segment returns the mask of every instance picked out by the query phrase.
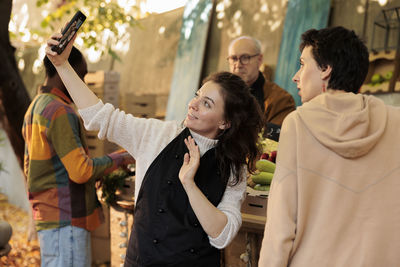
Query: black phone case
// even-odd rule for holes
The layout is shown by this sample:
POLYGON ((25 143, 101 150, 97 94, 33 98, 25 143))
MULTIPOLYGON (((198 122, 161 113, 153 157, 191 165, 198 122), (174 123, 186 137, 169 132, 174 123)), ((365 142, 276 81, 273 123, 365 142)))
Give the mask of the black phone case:
POLYGON ((59 40, 59 44, 55 46, 52 47, 52 51, 54 51, 58 53, 56 54, 61 54, 64 50, 65 48, 76 33, 85 20, 87 18, 86 17, 81 11, 77 11, 71 20, 62 32, 62 36, 59 40))

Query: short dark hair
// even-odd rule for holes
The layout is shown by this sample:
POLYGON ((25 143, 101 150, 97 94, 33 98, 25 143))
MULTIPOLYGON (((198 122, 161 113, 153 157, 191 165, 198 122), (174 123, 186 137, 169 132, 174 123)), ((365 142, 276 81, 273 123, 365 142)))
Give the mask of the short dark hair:
POLYGON ((360 38, 356 35, 354 31, 339 26, 319 30, 311 29, 303 33, 301 37, 300 52, 307 46, 312 46, 312 55, 320 68, 324 69, 329 65, 332 69, 331 75, 328 84, 329 89, 343 90, 349 92, 358 93, 360 88, 364 81, 368 72, 369 59, 368 49, 360 38))
MULTIPOLYGON (((82 64, 84 59, 82 54, 77 48, 73 46, 70 54, 68 60, 71 65, 74 68, 72 69, 77 69, 77 67, 81 64, 82 64)), ((55 68, 51 62, 46 55, 43 60, 44 68, 45 66, 46 76, 50 78, 54 76, 57 72, 55 68)))
POLYGON ((240 174, 244 165, 247 165, 248 171, 251 172, 255 171, 255 162, 260 153, 260 148, 258 145, 258 136, 264 124, 261 109, 257 101, 251 93, 247 84, 238 76, 229 72, 219 72, 209 76, 203 80, 203 84, 209 81, 216 83, 221 88, 221 92, 224 102, 224 120, 229 123, 230 127, 222 132, 217 138, 219 141, 216 148, 216 154, 220 167, 223 178, 228 179, 231 171, 233 172, 235 178, 233 184, 238 183, 241 179, 240 174))

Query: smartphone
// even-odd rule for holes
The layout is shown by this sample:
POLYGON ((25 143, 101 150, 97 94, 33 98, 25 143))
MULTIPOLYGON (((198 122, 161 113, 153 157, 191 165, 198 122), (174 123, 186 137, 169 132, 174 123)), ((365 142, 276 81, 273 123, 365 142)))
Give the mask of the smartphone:
POLYGON ((59 40, 59 44, 52 47, 51 49, 59 54, 61 54, 70 41, 74 36, 80 27, 83 23, 85 21, 86 17, 81 11, 77 11, 77 12, 70 21, 62 32, 62 36, 59 40))

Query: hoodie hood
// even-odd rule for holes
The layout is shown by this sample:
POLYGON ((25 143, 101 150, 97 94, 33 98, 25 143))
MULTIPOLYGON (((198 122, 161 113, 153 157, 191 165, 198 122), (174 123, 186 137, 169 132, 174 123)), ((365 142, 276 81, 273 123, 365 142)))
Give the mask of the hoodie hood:
POLYGON ((355 158, 363 156, 371 150, 379 140, 385 130, 387 122, 387 110, 383 101, 375 97, 331 90, 316 97, 309 102, 298 108, 298 113, 302 121, 314 137, 323 145, 343 157, 348 158, 355 158))

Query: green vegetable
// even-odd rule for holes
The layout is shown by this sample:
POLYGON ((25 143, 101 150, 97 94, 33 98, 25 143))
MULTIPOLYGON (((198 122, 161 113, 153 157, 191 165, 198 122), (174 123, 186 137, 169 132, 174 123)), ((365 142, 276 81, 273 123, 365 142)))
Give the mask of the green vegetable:
POLYGON ((261 172, 257 174, 253 174, 251 177, 252 181, 257 184, 265 185, 269 185, 271 182, 273 177, 273 173, 267 172, 261 172))
POLYGON ((269 191, 270 189, 270 185, 266 185, 256 184, 254 187, 255 190, 264 191, 269 191))
POLYGON ((256 167, 259 171, 263 172, 267 172, 274 173, 276 165, 276 164, 268 160, 263 159, 256 161, 256 167))

